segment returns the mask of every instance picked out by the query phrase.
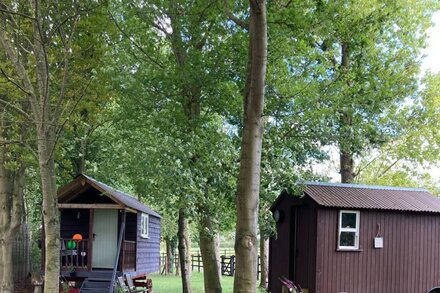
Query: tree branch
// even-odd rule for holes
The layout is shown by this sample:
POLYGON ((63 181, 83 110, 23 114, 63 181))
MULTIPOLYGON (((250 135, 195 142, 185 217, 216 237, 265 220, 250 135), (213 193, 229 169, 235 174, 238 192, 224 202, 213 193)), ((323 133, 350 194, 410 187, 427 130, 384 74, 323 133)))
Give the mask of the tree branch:
MULTIPOLYGON (((40 121, 44 121, 46 118, 46 112, 49 110, 47 106, 49 98, 49 65, 46 47, 45 48, 44 35, 40 21, 40 5, 38 0, 30 0, 35 16, 35 22, 33 23, 34 49, 36 61, 36 73, 40 102, 41 112, 41 117, 40 121)), ((47 115, 49 116, 49 112, 47 115)))
POLYGON ((71 116, 74 112, 75 111, 77 106, 82 99, 85 95, 86 91, 89 87, 92 81, 92 79, 89 79, 89 81, 85 87, 84 88, 81 94, 75 102, 75 103, 71 109, 70 113, 68 115, 64 121, 61 125, 56 132, 55 138, 54 139, 54 143, 49 158, 51 158, 55 150, 55 147, 62 131, 65 125, 69 120, 71 116))
POLYGON ((33 121, 31 115, 30 115, 20 108, 10 102, 7 101, 0 98, 0 102, 4 104, 8 107, 12 108, 21 114, 27 119, 31 121, 33 121))
POLYGON ((3 4, 1 4, 0 8, 0 12, 7 13, 7 14, 21 16, 28 19, 35 21, 36 19, 33 17, 29 15, 18 12, 15 12, 4 8, 2 8, 7 6, 3 4))
MULTIPOLYGON (((14 67, 23 83, 24 89, 28 94, 31 106, 34 114, 35 120, 41 121, 40 114, 38 110, 38 102, 36 98, 34 88, 32 84, 28 73, 23 65, 20 61, 17 54, 13 49, 13 47, 10 41, 7 37, 5 33, 6 31, 5 27, 0 27, 0 42, 3 46, 8 57, 12 62, 14 67)), ((4 23, 3 21, 0 23, 4 23)))
POLYGON ((249 23, 248 23, 241 19, 235 16, 230 9, 229 6, 228 0, 224 0, 224 10, 229 19, 242 28, 246 30, 249 30, 249 23))
POLYGON ((384 171, 382 171, 380 175, 377 177, 382 177, 384 175, 394 166, 402 159, 398 158, 400 159, 396 159, 393 163, 386 167, 384 171))
POLYGON ((146 58, 162 69, 164 68, 164 65, 157 60, 151 57, 140 45, 121 28, 117 21, 111 13, 109 13, 110 16, 118 30, 123 34, 125 38, 129 40, 139 51, 141 51, 146 58))
POLYGON ((31 95, 31 93, 25 90, 21 85, 16 82, 6 74, 6 72, 2 69, 0 69, 0 73, 2 73, 2 74, 7 80, 7 81, 11 83, 15 86, 21 91, 27 95, 31 95))

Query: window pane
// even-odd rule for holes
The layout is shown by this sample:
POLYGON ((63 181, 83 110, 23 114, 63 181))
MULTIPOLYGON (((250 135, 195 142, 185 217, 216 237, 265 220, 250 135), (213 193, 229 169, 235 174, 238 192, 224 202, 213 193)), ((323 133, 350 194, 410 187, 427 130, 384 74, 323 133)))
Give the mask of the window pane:
POLYGON ((354 247, 355 245, 355 232, 341 232, 340 237, 340 246, 350 246, 354 247))
POLYGON ((342 224, 341 227, 344 228, 356 228, 356 218, 357 214, 353 213, 342 213, 341 220, 342 224))

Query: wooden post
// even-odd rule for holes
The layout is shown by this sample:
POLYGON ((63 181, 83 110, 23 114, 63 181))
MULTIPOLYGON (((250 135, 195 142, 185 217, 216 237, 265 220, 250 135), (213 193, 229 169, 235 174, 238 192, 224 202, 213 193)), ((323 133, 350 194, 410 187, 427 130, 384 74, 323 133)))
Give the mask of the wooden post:
POLYGON ((235 257, 233 254, 230 258, 230 276, 234 276, 235 272, 235 257))
POLYGON ((94 239, 93 235, 94 231, 93 229, 94 217, 94 211, 93 209, 89 209, 89 239, 88 246, 87 261, 88 271, 91 272, 92 270, 92 263, 93 247, 93 243, 94 239))
POLYGON ((126 216, 126 212, 124 211, 121 216, 121 220, 124 224, 123 238, 122 242, 121 251, 121 256, 120 269, 122 272, 124 271, 126 259, 125 254, 126 247, 125 246, 125 230, 126 216))
POLYGON ((120 228, 117 250, 114 267, 113 269, 111 281, 109 289, 109 293, 113 293, 114 291, 115 280, 116 276, 117 268, 119 260, 120 253, 122 242, 124 236, 125 228, 125 210, 123 210, 123 214, 122 222, 120 228))

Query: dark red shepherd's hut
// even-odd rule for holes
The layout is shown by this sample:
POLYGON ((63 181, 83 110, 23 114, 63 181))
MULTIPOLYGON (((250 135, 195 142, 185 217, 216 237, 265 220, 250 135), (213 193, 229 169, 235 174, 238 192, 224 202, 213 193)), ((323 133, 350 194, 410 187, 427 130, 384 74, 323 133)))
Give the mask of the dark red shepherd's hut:
POLYGON ((269 262, 269 290, 273 293, 280 293, 282 289, 279 278, 285 277, 299 284, 309 293, 427 293, 431 289, 440 285, 440 198, 435 197, 426 190, 419 189, 348 184, 316 183, 304 183, 304 193, 299 197, 285 193, 281 194, 272 207, 277 229, 277 235, 270 239, 269 262))

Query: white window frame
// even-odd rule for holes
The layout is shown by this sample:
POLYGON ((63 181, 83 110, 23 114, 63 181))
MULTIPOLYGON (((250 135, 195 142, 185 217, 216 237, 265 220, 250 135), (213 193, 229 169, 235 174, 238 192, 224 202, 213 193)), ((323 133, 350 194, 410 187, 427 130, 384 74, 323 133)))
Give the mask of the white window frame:
POLYGON ((348 210, 340 210, 339 213, 338 234, 338 250, 359 250, 359 242, 360 220, 360 211, 348 210), (348 232, 355 233, 355 245, 353 246, 344 246, 340 245, 341 237, 340 237, 342 232, 348 232), (352 214, 356 214, 356 227, 354 228, 342 227, 342 214, 347 214, 345 213, 352 214))
POLYGON ((141 216, 141 224, 140 228, 141 232, 141 237, 144 238, 149 238, 149 216, 148 214, 142 213, 141 216))

